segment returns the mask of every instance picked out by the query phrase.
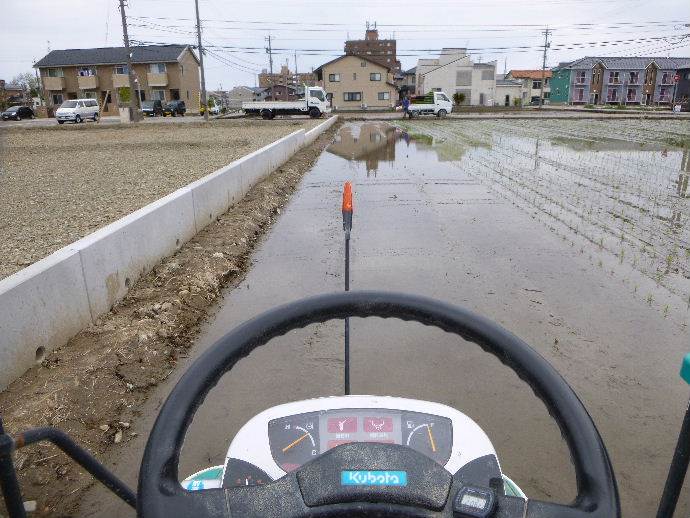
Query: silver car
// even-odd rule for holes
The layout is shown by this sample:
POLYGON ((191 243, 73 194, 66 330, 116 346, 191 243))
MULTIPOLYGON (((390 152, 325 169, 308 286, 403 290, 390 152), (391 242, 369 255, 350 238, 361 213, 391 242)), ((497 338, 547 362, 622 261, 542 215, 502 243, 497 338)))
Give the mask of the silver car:
POLYGON ((99 109, 98 102, 94 99, 87 98, 83 99, 67 100, 56 110, 55 115, 56 119, 59 124, 69 121, 76 123, 81 123, 87 119, 91 119, 97 122, 99 115, 99 109))

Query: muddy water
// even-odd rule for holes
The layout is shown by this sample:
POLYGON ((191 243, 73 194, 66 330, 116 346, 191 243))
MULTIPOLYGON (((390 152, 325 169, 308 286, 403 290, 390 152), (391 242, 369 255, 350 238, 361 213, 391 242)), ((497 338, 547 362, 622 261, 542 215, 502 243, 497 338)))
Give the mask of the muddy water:
MULTIPOLYGON (((462 305, 495 320, 530 343, 566 377, 588 408, 608 445, 619 483, 625 516, 646 517, 653 514, 687 398, 687 390, 677 377, 679 360, 687 348, 687 309, 671 303, 664 312, 639 292, 651 290, 658 301, 670 291, 581 234, 539 207, 529 204, 520 190, 476 164, 509 164, 511 175, 530 175, 525 153, 535 141, 528 131, 521 139, 519 128, 463 124, 464 137, 439 136, 439 127, 408 127, 406 132, 383 124, 346 124, 310 173, 254 257, 252 270, 238 287, 227 292, 213 321, 207 325, 192 352, 197 355, 237 324, 263 310, 304 296, 342 289, 343 237, 339 210, 342 182, 352 180, 355 186, 355 215, 352 246, 352 289, 390 289, 421 294, 462 305), (525 152, 506 158, 505 146, 525 152)), ((375 319, 352 319, 352 393, 386 394, 439 401, 464 411, 485 429, 495 444, 503 468, 531 497, 568 502, 575 496, 574 476, 566 446, 541 403, 513 373, 474 346, 435 330, 413 324, 375 319)), ((342 324, 334 322, 294 332, 258 350, 244 360, 211 393, 189 429, 180 468, 184 474, 221 462, 230 438, 247 419, 269 406, 297 399, 342 393, 342 324)), ((109 459, 122 478, 134 484, 146 434, 175 379, 160 387, 145 409, 138 437, 118 459, 109 459)), ((125 511, 99 490, 84 501, 85 515, 112 516, 125 511)), ((592 152, 540 140, 539 157, 545 147, 572 155, 567 164, 592 152)), ((680 515, 688 515, 688 497, 684 494, 680 515)), ((542 174, 541 164, 531 165, 533 174, 542 174)))

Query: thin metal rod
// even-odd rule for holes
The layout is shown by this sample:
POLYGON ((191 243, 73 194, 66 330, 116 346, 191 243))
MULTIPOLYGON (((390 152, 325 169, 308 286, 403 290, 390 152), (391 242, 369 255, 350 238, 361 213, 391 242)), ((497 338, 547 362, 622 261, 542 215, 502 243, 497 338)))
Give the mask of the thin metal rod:
POLYGON ((684 481, 687 472, 690 459, 690 402, 689 402, 681 428, 673 458, 659 506, 657 514, 657 518, 670 518, 673 516, 684 481))
POLYGON ((12 440, 10 436, 5 434, 1 417, 0 419, 0 491, 3 496, 6 508, 10 518, 25 518, 26 514, 23 503, 23 499, 12 460, 12 440))
MULTIPOLYGON (((344 389, 345 395, 350 395, 350 364, 349 360, 350 352, 350 338, 349 317, 345 317, 344 339, 345 343, 344 354, 344 382, 345 386, 344 389)), ((345 239, 345 291, 349 291, 350 270, 349 266, 350 260, 350 232, 346 230, 345 239)))

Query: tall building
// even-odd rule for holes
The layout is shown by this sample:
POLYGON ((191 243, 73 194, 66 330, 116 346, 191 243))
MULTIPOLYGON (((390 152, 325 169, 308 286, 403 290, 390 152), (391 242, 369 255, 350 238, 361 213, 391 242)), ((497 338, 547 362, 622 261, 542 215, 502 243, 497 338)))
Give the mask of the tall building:
POLYGON ((346 40, 344 50, 346 55, 352 55, 365 57, 382 65, 392 70, 394 74, 401 71, 401 63, 397 59, 395 39, 379 39, 379 34, 375 24, 370 27, 368 23, 364 40, 346 40))
POLYGON ((259 87, 266 88, 276 85, 283 85, 296 87, 305 84, 312 86, 316 86, 316 77, 313 72, 301 73, 295 73, 291 71, 287 65, 282 65, 280 71, 272 74, 265 69, 258 75, 259 87))

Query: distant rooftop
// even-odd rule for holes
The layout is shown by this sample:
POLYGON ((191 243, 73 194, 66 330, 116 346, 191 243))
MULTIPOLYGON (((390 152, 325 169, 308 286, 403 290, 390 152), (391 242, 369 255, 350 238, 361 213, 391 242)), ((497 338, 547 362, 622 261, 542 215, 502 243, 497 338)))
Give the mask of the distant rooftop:
MULTIPOLYGON (((127 60, 127 55, 124 47, 105 47, 103 48, 53 50, 36 63, 35 67, 50 67, 111 64, 124 64, 127 60)), ((133 63, 175 62, 188 45, 151 45, 149 46, 137 46, 131 47, 133 63)))
POLYGON ((601 57, 594 56, 590 57, 585 57, 572 62, 565 67, 569 69, 586 69, 591 68, 598 63, 602 63, 606 69, 628 69, 633 70, 640 69, 644 69, 653 62, 657 64, 661 70, 673 70, 690 67, 690 57, 601 57))
POLYGON ((542 72, 546 78, 552 78, 552 71, 548 70, 542 71, 540 68, 535 70, 512 70, 507 73, 514 79, 542 79, 542 72))

